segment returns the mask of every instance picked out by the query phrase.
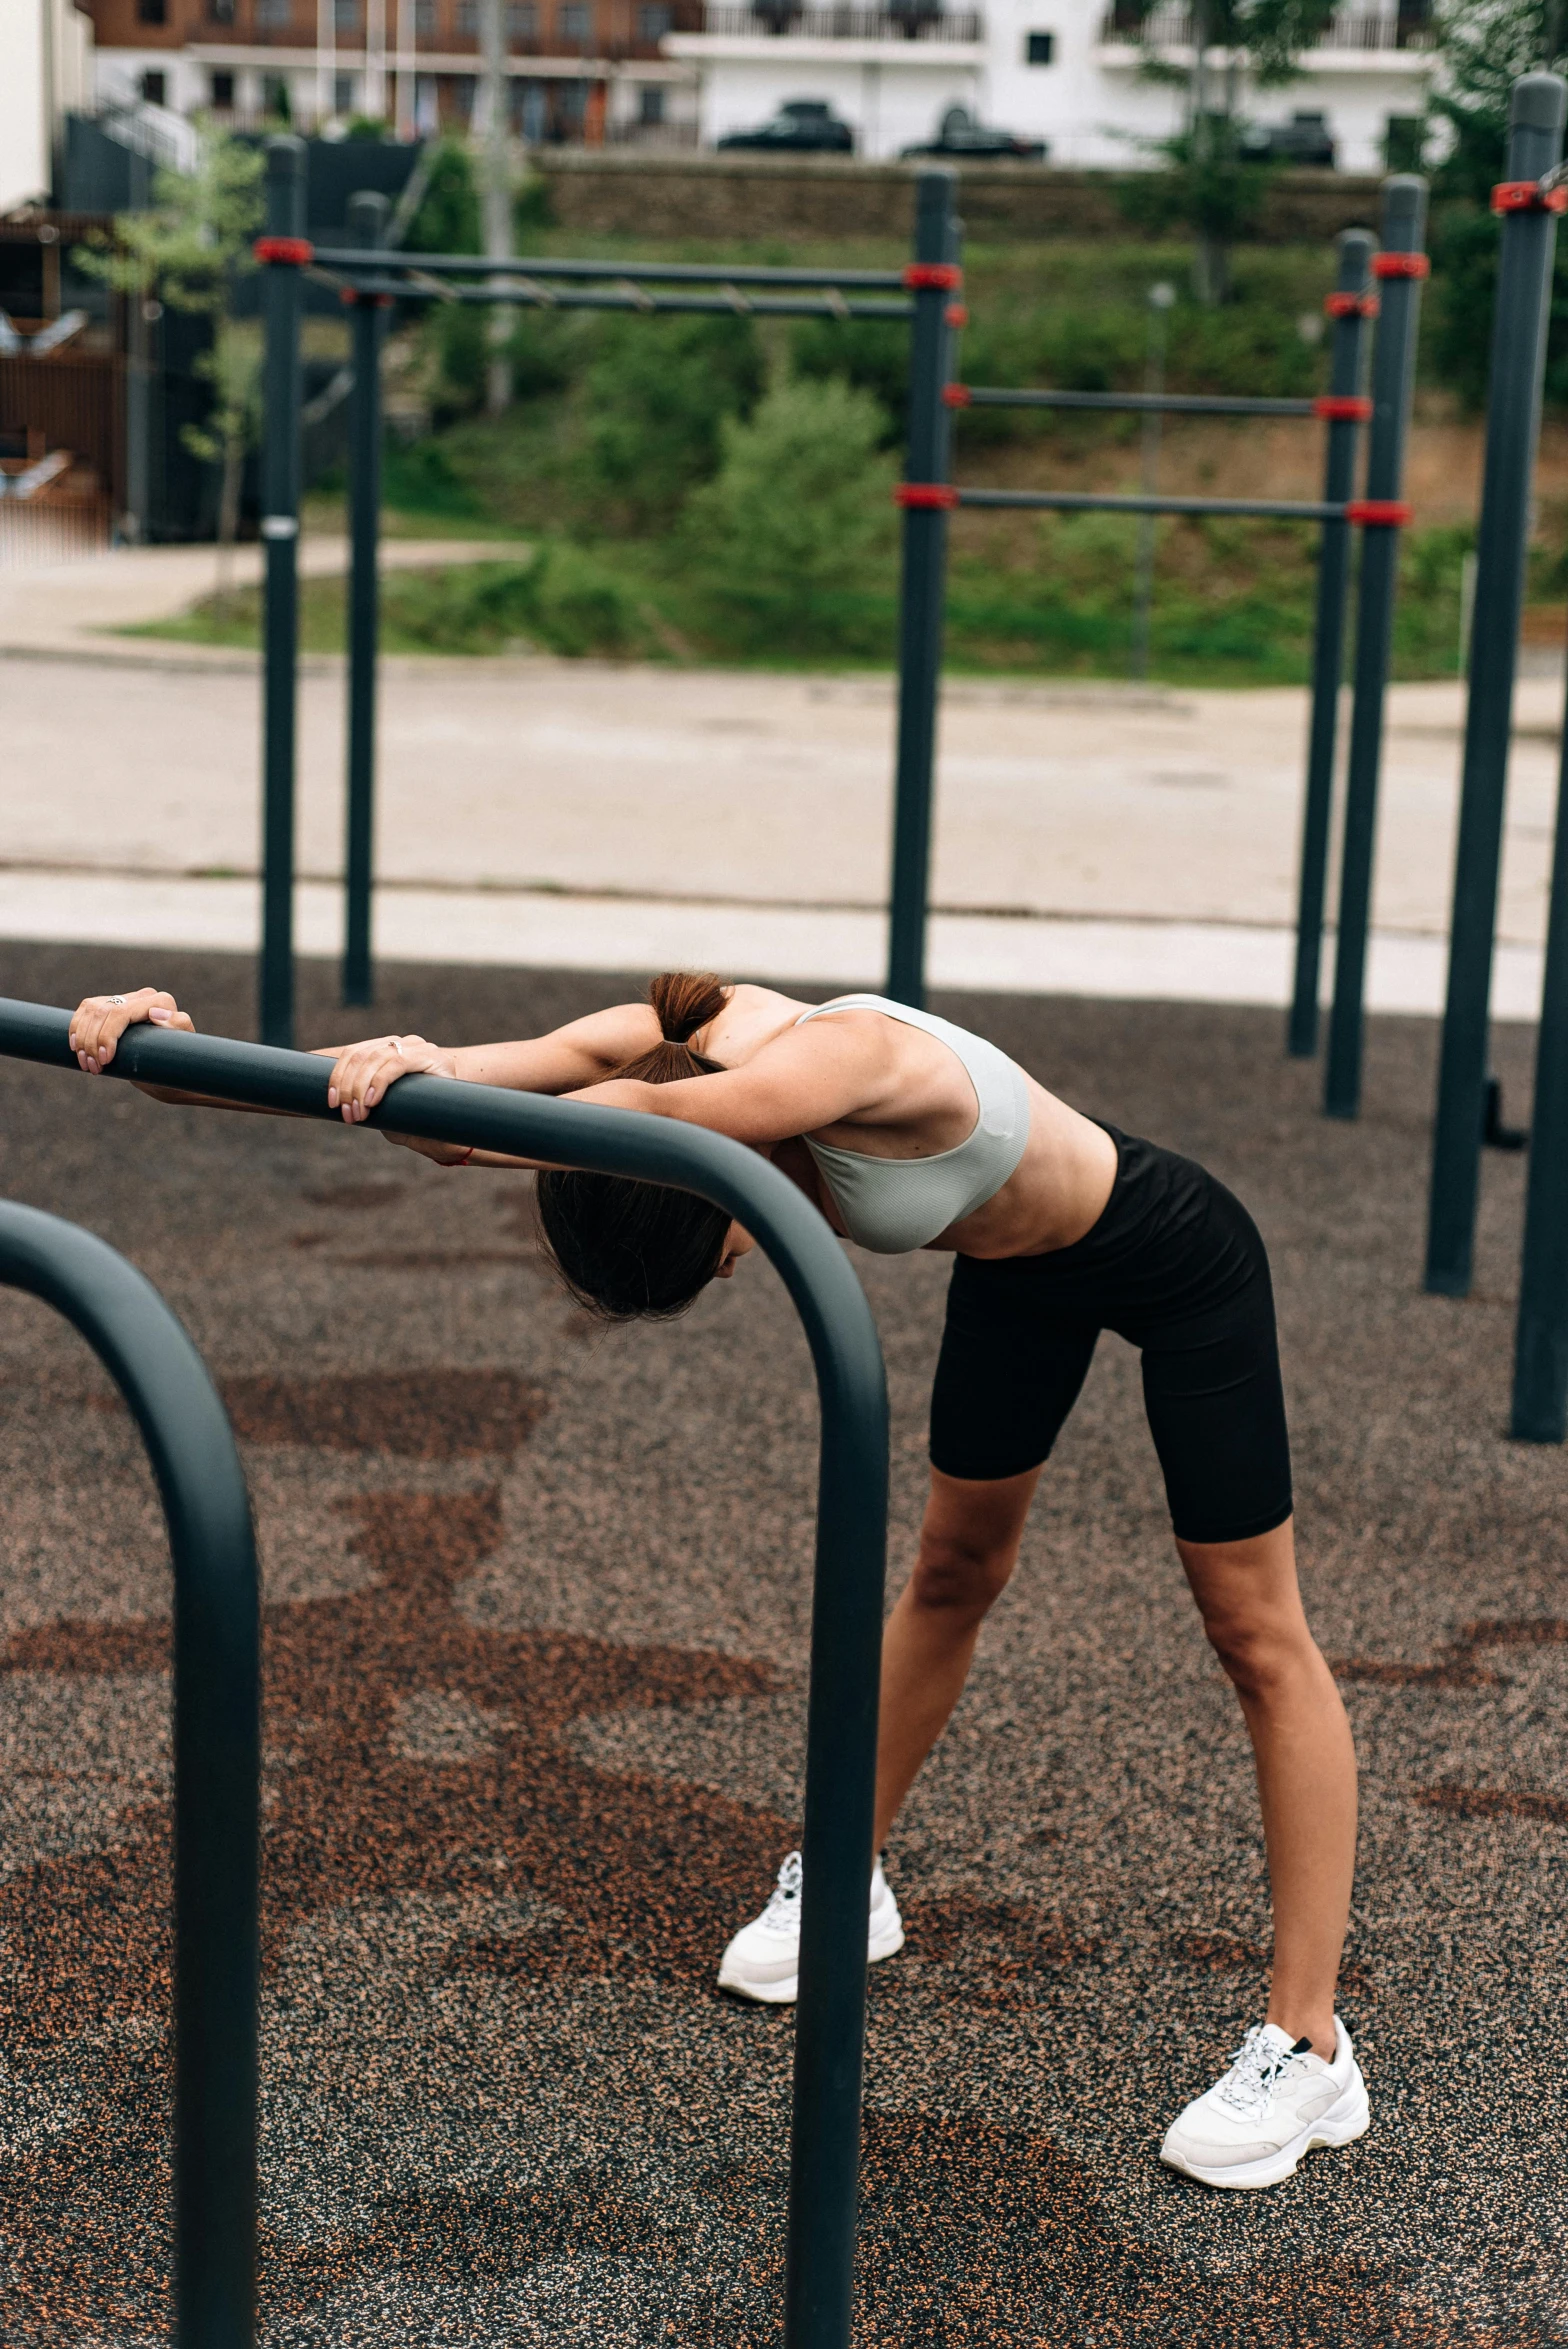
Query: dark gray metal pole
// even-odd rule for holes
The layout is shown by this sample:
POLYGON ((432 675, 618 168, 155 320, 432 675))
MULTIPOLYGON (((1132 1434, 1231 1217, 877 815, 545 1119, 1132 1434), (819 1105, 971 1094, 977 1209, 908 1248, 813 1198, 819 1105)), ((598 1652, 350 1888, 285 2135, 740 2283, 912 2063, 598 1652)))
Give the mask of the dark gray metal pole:
MULTIPOLYGON (((1293 1002, 1287 1029, 1287 1050, 1293 1056, 1310 1057, 1317 1048, 1322 939, 1333 798, 1334 771, 1351 549, 1351 526, 1342 519, 1321 525, 1308 756, 1304 798, 1293 1002)), ((1373 304, 1366 288, 1374 238, 1366 231, 1352 228, 1339 235, 1336 289, 1326 303, 1332 326, 1323 501, 1342 505, 1352 497, 1360 417, 1355 413, 1362 391, 1367 318, 1373 304)))
POLYGON ((1538 1034, 1510 1433, 1523 1441, 1562 1443, 1568 1434, 1568 717, 1565 713, 1540 1027, 1538 1034))
POLYGON ((184 1329, 146 1278, 97 1236, 36 1209, 0 1202, 0 1284, 34 1294, 69 1319, 98 1354, 137 1418, 162 1497, 174 1567, 175 2185, 175 2310, 179 2349, 249 2349, 253 2340, 256 2207, 259 1766, 260 1748, 258 1579, 246 1489, 229 1423, 207 1371, 184 1329))
POLYGON ((1330 1021, 1324 1104, 1328 1115, 1352 1119, 1359 1113, 1364 1032, 1365 973, 1371 909, 1385 696, 1391 656, 1401 525, 1409 516, 1400 503, 1416 351, 1420 283, 1428 267, 1422 248, 1428 194, 1424 179, 1400 174, 1384 183, 1382 249, 1371 264, 1382 294, 1373 361, 1372 398, 1357 617, 1353 714, 1348 760, 1333 1007, 1330 1021))
POLYGON ((266 232, 257 249, 264 262, 264 412, 261 531, 265 550, 263 761, 262 926, 259 1016, 262 1039, 275 1046, 292 1044, 294 1024, 293 919, 298 612, 298 512, 301 474, 299 345, 302 302, 301 264, 310 257, 304 238, 304 146, 295 136, 276 136, 266 143, 266 232))
POLYGON ((955 500, 950 484, 951 412, 945 401, 953 331, 946 316, 958 285, 959 230, 955 214, 956 174, 951 169, 925 170, 918 177, 914 261, 907 275, 915 302, 910 344, 908 436, 905 479, 899 493, 904 510, 900 618, 899 685, 887 994, 918 1008, 924 1002, 925 938, 930 863, 934 762, 941 661, 948 514, 955 500))
MULTIPOLYGON (((868 1898, 870 1888, 888 1475, 887 1402, 882 1358, 870 1308, 839 1243, 793 1182, 741 1144, 670 1119, 427 1077, 409 1077, 369 1120, 396 1131, 662 1183, 711 1199, 741 1221, 768 1254, 799 1312, 817 1375, 821 1422, 803 1847, 805 1878, 797 2017, 785 2293, 785 2349, 849 2349, 857 2205, 868 1898)), ((135 1025, 121 1038, 110 1076, 326 1120, 329 1065, 319 1057, 135 1025)), ((65 1011, 0 999, 0 1053, 74 1070, 65 1011)), ((228 2336, 192 2336, 196 2349, 235 2349, 228 2336)))
MULTIPOLYGON (((1556 216, 1542 206, 1503 211, 1492 341, 1491 370, 1448 975, 1431 1177, 1425 1285, 1433 1293, 1462 1296, 1470 1288, 1486 1090, 1491 974, 1516 661, 1556 236, 1556 216)), ((1568 87, 1556 75, 1531 74, 1515 83, 1511 101, 1508 179, 1514 186, 1536 182, 1560 160, 1568 87)))
MULTIPOLYGON (((372 926, 376 689, 378 621, 378 549, 382 443, 381 359, 389 302, 385 295, 350 295, 354 381, 350 425, 350 499, 351 561, 348 606, 348 685, 343 1002, 350 1007, 373 1001, 372 926)), ((361 191, 349 198, 350 237, 360 246, 378 250, 384 241, 391 202, 379 192, 361 191)))

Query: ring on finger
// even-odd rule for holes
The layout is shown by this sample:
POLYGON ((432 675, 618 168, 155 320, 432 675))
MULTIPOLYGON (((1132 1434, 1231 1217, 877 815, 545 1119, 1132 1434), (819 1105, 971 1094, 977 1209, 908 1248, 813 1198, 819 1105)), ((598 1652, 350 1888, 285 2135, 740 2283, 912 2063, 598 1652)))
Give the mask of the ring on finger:
POLYGON ((123 995, 117 994, 109 998, 110 1005, 114 1007, 125 1007, 127 1000, 123 995))

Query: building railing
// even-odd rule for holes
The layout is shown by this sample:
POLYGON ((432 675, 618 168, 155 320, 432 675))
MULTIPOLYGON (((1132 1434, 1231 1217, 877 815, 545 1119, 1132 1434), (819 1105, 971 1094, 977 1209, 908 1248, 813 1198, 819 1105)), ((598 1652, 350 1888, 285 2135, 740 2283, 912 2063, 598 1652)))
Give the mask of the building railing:
MULTIPOLYGON (((1424 51, 1433 47, 1436 37, 1428 6, 1418 4, 1387 9, 1349 8, 1338 11, 1313 42, 1313 51, 1364 52, 1424 51)), ((1152 49, 1190 48, 1194 42, 1192 10, 1179 4, 1159 6, 1141 18, 1133 7, 1113 4, 1102 17, 1099 35, 1100 45, 1137 46, 1152 49)))
POLYGON ((705 32, 724 37, 772 37, 786 40, 911 41, 975 44, 984 40, 984 19, 978 11, 920 7, 894 8, 791 6, 789 0, 762 0, 762 5, 737 5, 734 0, 711 0, 705 12, 705 32))

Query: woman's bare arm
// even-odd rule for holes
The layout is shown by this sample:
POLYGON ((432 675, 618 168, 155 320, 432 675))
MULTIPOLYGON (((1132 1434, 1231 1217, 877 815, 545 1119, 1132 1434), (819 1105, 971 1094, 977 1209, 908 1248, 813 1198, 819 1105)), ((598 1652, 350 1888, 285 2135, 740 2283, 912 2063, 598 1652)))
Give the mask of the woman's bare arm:
POLYGON ((885 1038, 871 1023, 848 1016, 787 1029, 737 1068, 660 1085, 620 1078, 579 1089, 572 1097, 601 1105, 633 1109, 688 1122, 761 1149, 851 1118, 872 1117, 886 1107, 891 1079, 885 1038))

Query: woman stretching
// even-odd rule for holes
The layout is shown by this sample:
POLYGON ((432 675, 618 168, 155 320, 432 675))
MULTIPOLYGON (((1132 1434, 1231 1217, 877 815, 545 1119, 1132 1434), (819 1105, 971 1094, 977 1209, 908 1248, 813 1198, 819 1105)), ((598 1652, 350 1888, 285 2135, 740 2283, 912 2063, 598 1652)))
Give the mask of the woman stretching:
MULTIPOLYGON (((336 1052, 328 1099, 348 1123, 361 1122, 410 1071, 576 1098, 670 1117, 728 1135, 770 1157, 850 1240, 878 1254, 935 1248, 955 1258, 931 1408, 931 1485, 915 1566, 884 1631, 875 1830, 877 1852, 962 1691, 983 1620, 1010 1578, 1040 1471, 1081 1389, 1102 1327, 1140 1348, 1146 1411, 1165 1481, 1177 1548, 1209 1639, 1237 1692, 1254 1748, 1274 1909, 1274 1957, 1268 2006, 1221 2079, 1177 2116, 1161 2146, 1169 2165, 1216 2187, 1262 2188, 1290 2176, 1307 2149, 1348 2144, 1368 2127, 1367 2093, 1333 2000, 1353 1878, 1357 1778, 1348 1719, 1304 1617, 1295 1573, 1289 1455, 1269 1271, 1262 1239, 1239 1201, 1199 1165, 1074 1112, 984 1040, 931 1015, 867 994, 809 1006, 770 989, 675 973, 654 981, 649 1001, 595 1013, 538 1039, 445 1051, 415 1036, 383 1037, 336 1052)), ((711 1279, 730 1277, 753 1242, 721 1209, 672 1188, 548 1166, 536 1186, 544 1242, 570 1289, 589 1308, 618 1319, 681 1313, 711 1279)), ((724 1951, 719 1983, 752 2000, 783 2003, 795 1997, 801 1874, 793 1853, 766 1908, 724 1951)), ((100 1072, 130 1021, 190 1028, 171 997, 149 989, 127 998, 90 997, 74 1015, 71 1040, 85 1070, 100 1072)), ((869 1958, 888 1958, 903 1945, 902 1922, 879 1860, 870 1886, 869 1958)), ((534 1162, 387 1134, 438 1163, 517 1168, 534 1162)))

